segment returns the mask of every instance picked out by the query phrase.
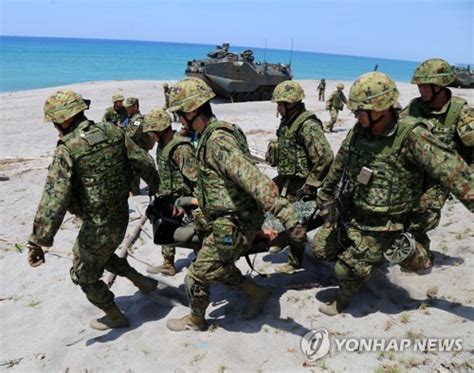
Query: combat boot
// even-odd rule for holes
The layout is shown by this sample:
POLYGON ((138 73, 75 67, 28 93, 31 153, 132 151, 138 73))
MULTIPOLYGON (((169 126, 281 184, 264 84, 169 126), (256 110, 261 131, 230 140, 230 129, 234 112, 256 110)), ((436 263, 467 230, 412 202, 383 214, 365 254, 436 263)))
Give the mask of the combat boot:
POLYGON ((150 294, 153 290, 155 290, 158 284, 158 281, 149 277, 145 276, 134 270, 132 272, 125 277, 130 280, 140 291, 141 292, 146 295, 150 294))
POLYGON ((344 309, 345 309, 349 302, 349 300, 341 295, 342 294, 338 294, 336 298, 332 301, 330 303, 324 304, 319 307, 319 311, 324 314, 328 316, 334 316, 340 313, 344 309))
POLYGON ((121 312, 119 308, 114 304, 110 309, 104 311, 106 315, 98 319, 91 320, 89 324, 91 328, 102 331, 114 328, 129 327, 129 322, 125 315, 121 312))
POLYGON ((152 274, 156 274, 160 273, 169 276, 174 276, 176 273, 176 269, 174 265, 174 258, 164 258, 164 261, 162 265, 158 266, 150 266, 147 268, 147 272, 152 274))
POLYGON ((244 294, 246 298, 246 304, 243 313, 243 319, 251 319, 255 317, 261 313, 263 309, 265 303, 271 294, 270 290, 260 286, 249 280, 245 279, 243 283, 240 286, 240 288, 244 294))
POLYGON ((291 274, 301 267, 297 267, 289 263, 286 263, 282 265, 277 267, 275 270, 276 272, 286 274, 291 274))
POLYGON ((169 319, 166 324, 168 329, 174 331, 183 331, 188 330, 201 331, 206 329, 206 323, 204 317, 198 316, 190 314, 181 318, 175 319, 169 319))

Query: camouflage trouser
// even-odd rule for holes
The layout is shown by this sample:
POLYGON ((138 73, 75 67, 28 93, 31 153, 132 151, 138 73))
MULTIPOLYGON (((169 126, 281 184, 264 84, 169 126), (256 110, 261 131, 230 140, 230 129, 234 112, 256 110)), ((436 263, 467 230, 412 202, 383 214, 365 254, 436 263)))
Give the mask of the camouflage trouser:
MULTIPOLYGON (((282 195, 293 203, 297 200, 296 197, 297 191, 302 188, 306 181, 304 178, 292 177, 288 183, 286 195, 282 195)), ((290 244, 290 248, 288 254, 288 263, 294 267, 298 268, 302 266, 304 255, 304 246, 296 246, 290 244)), ((281 194, 286 182, 288 177, 277 175, 273 180, 277 185, 281 194)))
POLYGON ((185 287, 192 315, 204 317, 207 308, 209 304, 209 285, 215 282, 219 282, 232 287, 237 287, 243 282, 244 278, 241 272, 234 264, 244 252, 248 250, 255 237, 256 231, 255 227, 247 226, 239 227, 237 223, 227 218, 220 218, 213 222, 213 227, 212 232, 205 237, 202 247, 199 251, 195 260, 190 266, 185 279, 185 287))
POLYGON ((319 102, 320 101, 325 101, 325 91, 323 90, 319 90, 318 95, 319 102))
POLYGON ((428 253, 430 250, 430 239, 426 233, 436 228, 439 224, 441 217, 441 211, 449 195, 449 191, 437 185, 435 185, 426 190, 421 197, 419 205, 410 216, 407 231, 413 234, 416 241, 422 245, 428 253))
POLYGON ((332 261, 337 260, 336 269, 336 275, 340 284, 340 289, 342 296, 348 299, 354 295, 360 288, 365 280, 369 278, 372 271, 383 259, 383 250, 392 246, 399 233, 397 232, 378 232, 361 230, 354 227, 340 228, 322 227, 315 235, 312 245, 313 254, 318 259, 332 261))
POLYGON ((114 303, 114 294, 110 291, 105 283, 100 279, 105 269, 110 272, 124 277, 134 271, 125 258, 119 258, 114 252, 120 244, 124 237, 128 223, 128 211, 125 211, 104 225, 97 226, 86 220, 83 223, 73 248, 73 265, 70 271, 71 278, 74 283, 80 286, 89 301, 100 309, 105 310, 109 309, 114 303))
POLYGON ((339 110, 333 107, 331 107, 330 112, 330 118, 329 122, 326 123, 326 130, 332 131, 334 126, 337 121, 338 115, 339 110))
POLYGON ((175 246, 167 245, 162 245, 162 247, 161 252, 164 259, 168 261, 174 261, 174 259, 176 252, 176 248, 175 246))

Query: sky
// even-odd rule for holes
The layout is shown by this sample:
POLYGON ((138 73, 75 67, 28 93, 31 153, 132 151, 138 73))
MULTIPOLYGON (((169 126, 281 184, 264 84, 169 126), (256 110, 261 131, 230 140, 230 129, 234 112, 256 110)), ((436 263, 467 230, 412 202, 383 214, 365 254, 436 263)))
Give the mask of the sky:
POLYGON ((474 63, 474 0, 271 0, 76 0, 0 0, 1 26, 0 35, 71 37, 217 44, 228 42, 232 45, 255 47, 264 47, 266 42, 268 48, 289 50, 293 41, 295 50, 359 56, 377 57, 401 60, 418 61, 433 57, 445 58, 452 63, 474 63))

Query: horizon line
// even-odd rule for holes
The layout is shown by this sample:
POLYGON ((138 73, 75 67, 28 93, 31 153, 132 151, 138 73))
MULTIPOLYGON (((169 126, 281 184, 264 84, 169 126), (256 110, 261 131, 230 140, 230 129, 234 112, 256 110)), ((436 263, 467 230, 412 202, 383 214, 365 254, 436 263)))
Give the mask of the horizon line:
MULTIPOLYGON (((93 37, 64 36, 50 36, 14 35, 0 34, 0 37, 33 38, 67 39, 86 40, 129 42, 161 43, 170 44, 196 45, 209 46, 217 45, 215 44, 205 43, 168 41, 152 40, 126 39, 97 38, 93 37)), ((396 59, 392 58, 356 55, 352 55, 344 54, 323 52, 308 50, 300 50, 294 49, 293 52, 308 53, 337 56, 350 57, 355 57, 371 59, 378 59, 392 61, 416 63, 420 63, 421 61, 408 60, 402 59, 396 59)), ((266 48, 270 50, 287 52, 291 52, 291 49, 273 48, 266 48)), ((238 45, 234 46, 244 48, 248 47, 262 50, 266 47, 254 46, 243 46, 238 45)), ((456 62, 455 65, 466 65, 474 63, 460 63, 456 62)))

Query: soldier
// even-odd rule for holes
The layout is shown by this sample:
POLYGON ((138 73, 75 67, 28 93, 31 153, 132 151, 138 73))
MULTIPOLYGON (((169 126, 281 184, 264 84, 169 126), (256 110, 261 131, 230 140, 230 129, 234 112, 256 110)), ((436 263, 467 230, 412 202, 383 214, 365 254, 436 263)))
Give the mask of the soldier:
POLYGON ((112 100, 113 106, 107 108, 104 115, 102 119, 103 122, 107 122, 112 123, 121 128, 125 128, 127 123, 128 115, 127 111, 123 105, 123 102, 125 99, 122 93, 118 92, 112 96, 112 100))
POLYGON ((189 130, 201 133, 196 153, 198 174, 197 189, 197 197, 203 216, 208 223, 203 244, 187 273, 185 282, 191 313, 179 319, 170 319, 167 323, 168 328, 175 331, 188 330, 201 330, 205 328, 205 314, 209 301, 209 285, 217 281, 242 290, 246 298, 244 318, 252 318, 260 314, 269 295, 269 291, 244 277, 234 263, 250 246, 264 219, 263 210, 269 211, 283 222, 286 228, 291 230, 290 237, 303 246, 306 235, 304 227, 299 223, 294 210, 286 199, 279 197, 277 187, 268 177, 264 175, 252 161, 246 138, 241 129, 236 125, 217 120, 212 111, 210 101, 215 95, 209 86, 200 79, 188 78, 177 83, 173 88, 170 95, 170 110, 177 113, 180 120, 189 130))
MULTIPOLYGON (((154 142, 149 134, 144 133, 143 126, 144 128, 144 120, 143 116, 140 112, 138 99, 134 97, 128 97, 125 102, 125 107, 127 111, 128 119, 128 125, 126 129, 126 135, 147 152, 153 148, 154 142)), ((132 195, 140 195, 140 178, 138 175, 134 175, 130 183, 130 191, 132 195)))
MULTIPOLYGON (((270 165, 276 166, 278 174, 273 180, 277 185, 281 196, 287 198, 290 202, 294 202, 298 199, 315 200, 317 189, 326 175, 333 159, 333 153, 323 131, 321 122, 313 112, 307 111, 303 102, 304 92, 301 86, 293 81, 285 81, 277 85, 273 93, 272 101, 277 104, 277 112, 282 118, 277 133, 277 140, 273 140, 269 144, 266 158, 270 165)), ((299 245, 290 248, 287 263, 276 268, 276 272, 291 273, 301 267, 304 255, 304 248, 299 245)), ((272 248, 272 252, 276 252, 278 248, 272 248)))
POLYGON ((418 260, 418 252, 409 235, 403 234, 410 213, 418 203, 423 187, 422 177, 424 172, 437 180, 473 212, 474 206, 474 174, 462 158, 436 139, 418 118, 408 117, 398 120, 393 107, 399 96, 395 83, 385 74, 378 72, 370 72, 359 77, 350 88, 348 108, 356 114, 357 122, 344 141, 318 194, 317 204, 325 212, 331 225, 318 231, 313 241, 313 253, 319 259, 336 260, 335 272, 340 284, 337 295, 329 304, 321 306, 319 310, 326 315, 333 316, 340 312, 369 277, 374 267, 380 263, 384 254, 391 263, 405 263, 418 260))
MULTIPOLYGON (((454 73, 449 63, 441 59, 428 59, 420 64, 415 71, 411 83, 417 84, 421 96, 411 101, 408 106, 401 115, 408 115, 428 120, 433 135, 450 148, 460 154, 472 167, 474 140, 474 110, 464 99, 452 95, 452 91, 446 87, 454 80, 454 73)), ((427 179, 425 183, 425 189, 419 205, 415 210, 408 230, 413 234, 415 238, 426 250, 426 261, 420 264, 421 268, 411 268, 411 270, 425 270, 432 267, 432 255, 430 251, 430 241, 427 232, 437 227, 441 217, 441 211, 450 193, 436 181, 427 179)))
POLYGON ((325 94, 326 82, 324 78, 322 78, 318 86, 317 87, 318 93, 318 97, 319 101, 325 101, 325 94))
POLYGON ((325 132, 332 132, 334 126, 337 121, 338 116, 338 112, 343 110, 344 104, 348 102, 343 92, 344 86, 341 82, 337 86, 337 90, 331 94, 330 98, 326 101, 326 109, 330 111, 330 121, 326 123, 325 132))
MULTIPOLYGON (((165 105, 164 107, 167 111, 169 108, 169 97, 171 89, 170 85, 168 83, 164 83, 163 86, 163 91, 165 99, 165 105)), ((176 122, 178 118, 177 117, 175 113, 172 113, 172 116, 173 122, 176 122)))
POLYGON ((92 328, 102 330, 128 326, 129 322, 114 302, 114 295, 100 278, 105 270, 126 277, 145 294, 150 293, 157 285, 156 281, 140 274, 130 266, 125 258, 119 258, 114 252, 124 237, 128 223, 128 195, 129 177, 133 169, 146 180, 152 192, 157 191, 158 177, 151 157, 133 143, 127 140, 123 132, 114 126, 103 123, 96 124, 88 120, 83 113, 87 106, 80 95, 70 90, 61 90, 48 97, 44 106, 45 122, 52 122, 61 134, 48 173, 42 197, 37 210, 33 226, 33 230, 28 242, 28 261, 34 268, 45 262, 42 246, 50 247, 67 210, 81 218, 83 222, 73 249, 73 263, 70 273, 72 281, 81 288, 90 302, 105 312, 106 316, 90 322, 92 328))
MULTIPOLYGON (((194 150, 189 138, 183 137, 172 130, 170 115, 163 109, 158 109, 152 111, 145 116, 144 132, 152 137, 154 141, 158 141, 161 151, 157 160, 160 177, 160 183, 159 192, 161 196, 166 195, 172 195, 176 197, 189 197, 193 196, 197 178, 197 171, 194 150)), ((164 260, 163 265, 147 268, 148 273, 161 273, 170 276, 175 276, 176 271, 174 260, 176 250, 174 246, 162 245, 162 253, 164 260)))

